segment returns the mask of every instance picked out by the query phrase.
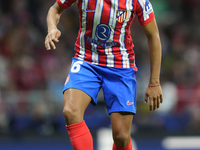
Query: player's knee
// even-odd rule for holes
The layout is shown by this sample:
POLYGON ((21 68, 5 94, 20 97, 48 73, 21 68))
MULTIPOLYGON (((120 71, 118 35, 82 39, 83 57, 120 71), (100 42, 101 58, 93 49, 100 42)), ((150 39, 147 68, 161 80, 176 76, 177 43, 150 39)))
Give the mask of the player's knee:
POLYGON ((66 120, 67 119, 71 116, 72 111, 67 107, 64 107, 63 110, 63 114, 66 120))
POLYGON ((128 133, 122 132, 116 132, 118 133, 113 133, 113 138, 115 142, 116 143, 120 145, 124 145, 126 143, 130 136, 128 133))
POLYGON ((63 110, 63 114, 66 120, 70 120, 77 117, 78 115, 78 108, 77 108, 74 106, 69 104, 69 105, 64 106, 63 110))

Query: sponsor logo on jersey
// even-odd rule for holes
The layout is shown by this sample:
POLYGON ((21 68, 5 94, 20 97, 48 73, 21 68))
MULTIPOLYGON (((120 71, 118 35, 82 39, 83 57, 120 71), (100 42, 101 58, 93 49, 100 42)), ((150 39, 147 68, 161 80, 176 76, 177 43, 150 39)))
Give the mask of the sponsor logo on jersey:
POLYGON ((97 25, 96 29, 96 33, 95 33, 97 38, 102 41, 107 41, 110 37, 111 30, 109 26, 105 24, 101 24, 97 25))
POLYGON ((86 41, 90 41, 88 42, 95 44, 102 47, 110 47, 118 44, 118 42, 104 42, 106 41, 110 38, 111 30, 111 29, 108 25, 104 24, 99 24, 98 26, 97 24, 95 35, 98 40, 94 39, 90 37, 85 38, 88 40, 86 41))
POLYGON ((85 38, 88 40, 86 41, 90 41, 89 42, 97 45, 103 47, 110 47, 114 46, 118 44, 118 42, 106 42, 104 43, 94 39, 90 37, 85 38))
POLYGON ((148 15, 153 12, 153 9, 151 3, 150 4, 149 0, 146 0, 145 3, 145 11, 146 15, 148 15))
POLYGON ((150 18, 150 14, 154 11, 153 10, 151 3, 150 4, 149 0, 138 0, 138 1, 140 5, 143 10, 143 20, 145 21, 150 18))
POLYGON ((116 18, 119 23, 122 23, 125 19, 126 21, 127 15, 127 10, 117 10, 116 17, 116 18))

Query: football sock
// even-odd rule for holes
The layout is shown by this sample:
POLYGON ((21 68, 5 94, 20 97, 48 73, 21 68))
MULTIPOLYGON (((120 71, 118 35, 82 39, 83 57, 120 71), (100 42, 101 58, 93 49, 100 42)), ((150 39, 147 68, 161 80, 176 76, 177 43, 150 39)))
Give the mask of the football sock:
POLYGON ((121 147, 117 146, 114 142, 113 146, 113 150, 132 150, 132 141, 130 140, 129 144, 125 147, 121 147))
POLYGON ((92 136, 89 129, 88 128, 85 122, 86 121, 83 121, 75 124, 67 125, 66 126, 70 139, 71 143, 74 149, 75 150, 93 150, 93 141, 92 136))

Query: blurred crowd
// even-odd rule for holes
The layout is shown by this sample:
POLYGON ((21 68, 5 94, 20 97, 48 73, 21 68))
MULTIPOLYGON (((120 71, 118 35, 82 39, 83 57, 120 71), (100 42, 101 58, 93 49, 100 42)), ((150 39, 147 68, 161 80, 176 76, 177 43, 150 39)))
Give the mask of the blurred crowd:
MULTIPOLYGON (((46 134, 50 134, 56 131, 63 131, 64 124, 64 120, 62 116, 62 89, 70 67, 72 58, 74 54, 74 45, 79 27, 78 10, 75 5, 65 11, 61 18, 58 28, 63 32, 56 50, 46 51, 44 45, 44 40, 47 33, 46 21, 46 17, 49 7, 55 3, 55 0, 42 1, 40 0, 0 0, 0 134, 15 133, 19 133, 27 131, 36 131, 46 134)), ((161 39, 163 52, 162 57, 161 82, 164 98, 164 102, 159 110, 149 114, 148 106, 144 104, 144 92, 149 80, 149 68, 148 47, 147 42, 142 29, 136 19, 133 23, 131 30, 134 44, 134 48, 136 55, 136 64, 139 70, 137 75, 138 87, 138 111, 133 123, 135 127, 136 131, 145 128, 158 128, 169 132, 184 131, 190 133, 195 133, 199 132, 200 120, 200 24, 200 0, 150 0, 153 6, 157 21, 161 39)), ((105 109, 101 105, 94 108, 91 105, 86 112, 86 118, 90 127, 97 128, 103 126, 109 126, 109 119, 105 109)), ((100 104, 102 99, 100 94, 100 104)))

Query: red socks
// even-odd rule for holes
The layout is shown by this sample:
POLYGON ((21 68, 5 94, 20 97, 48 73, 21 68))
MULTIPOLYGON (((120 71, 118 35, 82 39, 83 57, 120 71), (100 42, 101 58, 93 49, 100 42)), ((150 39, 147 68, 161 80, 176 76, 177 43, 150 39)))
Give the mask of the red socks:
MULTIPOLYGON (((82 122, 70 125, 66 125, 67 130, 71 141, 72 147, 73 145, 74 150, 93 150, 93 140, 90 132, 85 122, 86 121, 82 121, 82 122)), ((113 150, 132 150, 132 142, 130 139, 130 143, 125 147, 121 147, 117 146, 114 142, 113 146, 113 150)))
POLYGON ((70 125, 66 125, 67 130, 71 141, 72 147, 73 145, 74 150, 93 150, 93 141, 92 136, 85 122, 86 121, 82 121, 82 122, 70 125))
POLYGON ((113 146, 113 150, 132 150, 132 141, 130 139, 130 143, 125 147, 121 147, 117 146, 114 142, 113 146))

